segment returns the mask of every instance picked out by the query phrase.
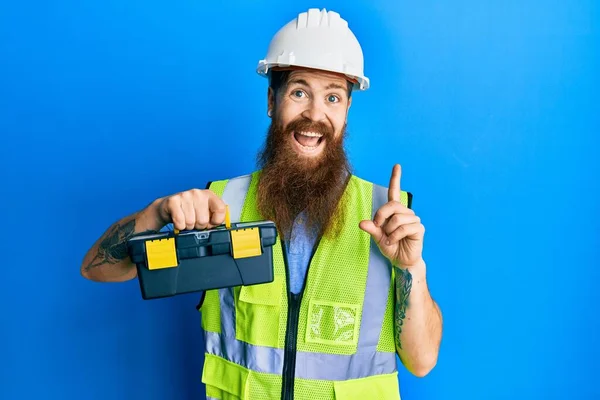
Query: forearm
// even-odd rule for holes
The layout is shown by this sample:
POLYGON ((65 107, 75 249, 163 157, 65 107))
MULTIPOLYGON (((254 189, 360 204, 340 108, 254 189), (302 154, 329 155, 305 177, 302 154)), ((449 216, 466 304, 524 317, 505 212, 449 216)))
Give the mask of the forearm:
POLYGON ((143 210, 123 218, 112 225, 106 231, 89 250, 83 260, 81 267, 81 274, 86 278, 94 281, 111 282, 125 281, 135 278, 137 274, 135 266, 130 259, 127 250, 127 240, 137 233, 157 231, 163 227, 156 211, 155 201, 143 210))
POLYGON ((403 363, 409 371, 418 376, 425 376, 436 364, 442 333, 442 320, 441 311, 430 295, 427 285, 426 276, 426 264, 422 262, 415 266, 405 269, 395 268, 396 303, 395 308, 395 324, 396 346, 398 354, 403 363))

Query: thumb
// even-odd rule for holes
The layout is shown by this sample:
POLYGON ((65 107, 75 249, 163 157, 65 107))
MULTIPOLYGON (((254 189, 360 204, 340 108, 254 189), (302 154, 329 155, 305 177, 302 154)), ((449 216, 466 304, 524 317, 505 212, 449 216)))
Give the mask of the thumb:
POLYGON ((359 223, 359 228, 368 233, 378 242, 381 238, 383 232, 381 228, 376 226, 372 220, 364 220, 359 223))

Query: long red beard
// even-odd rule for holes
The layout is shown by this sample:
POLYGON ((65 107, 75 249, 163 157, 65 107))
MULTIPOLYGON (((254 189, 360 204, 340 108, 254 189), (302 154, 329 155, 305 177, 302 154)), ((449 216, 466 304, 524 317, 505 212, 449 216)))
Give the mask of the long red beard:
MULTIPOLYGON (((317 231, 319 236, 336 236, 341 228, 343 209, 342 197, 351 171, 343 145, 346 134, 345 129, 337 140, 330 128, 323 124, 301 118, 292 122, 284 129, 276 121, 270 125, 264 147, 258 154, 258 162, 261 173, 258 185, 257 198, 258 208, 263 217, 275 221, 281 236, 286 240, 289 237, 294 220, 299 213, 304 211, 308 230, 317 231), (292 148, 293 132, 308 131, 322 133, 326 141, 324 150, 316 160, 299 156, 292 148)), ((276 114, 273 120, 277 121, 276 114)))

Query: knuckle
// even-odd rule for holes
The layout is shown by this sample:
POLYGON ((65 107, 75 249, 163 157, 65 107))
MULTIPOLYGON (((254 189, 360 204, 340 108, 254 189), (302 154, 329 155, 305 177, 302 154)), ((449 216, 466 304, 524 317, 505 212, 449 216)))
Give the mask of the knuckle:
POLYGON ((396 239, 397 237, 397 239, 401 237, 405 234, 406 229, 404 226, 397 227, 399 228, 395 230, 393 234, 396 239))
POLYGON ((222 202, 222 198, 214 192, 210 190, 205 190, 205 194, 206 192, 207 196, 209 196, 215 199, 220 202, 222 202))
POLYGON ((184 228, 186 224, 185 225, 185 221, 178 216, 175 216, 173 219, 173 224, 175 228, 180 229, 184 228))
POLYGON ((180 200, 180 195, 173 195, 167 199, 167 206, 172 207, 174 207, 179 204, 180 200))
POLYGON ((195 198, 201 198, 205 196, 205 194, 203 190, 195 188, 190 191, 191 196, 195 198))
POLYGON ((218 223, 224 220, 225 218, 225 214, 221 212, 214 212, 210 217, 211 222, 218 223))
POLYGON ((396 223, 394 221, 390 220, 389 223, 385 224, 384 228, 383 226, 384 231, 387 235, 391 235, 395 230, 396 223))
POLYGON ((218 199, 218 201, 211 203, 211 207, 215 213, 225 213, 226 209, 226 206, 224 202, 220 199, 218 199))
POLYGON ((383 230, 386 235, 390 235, 392 234, 394 230, 391 224, 386 224, 383 228, 383 230))

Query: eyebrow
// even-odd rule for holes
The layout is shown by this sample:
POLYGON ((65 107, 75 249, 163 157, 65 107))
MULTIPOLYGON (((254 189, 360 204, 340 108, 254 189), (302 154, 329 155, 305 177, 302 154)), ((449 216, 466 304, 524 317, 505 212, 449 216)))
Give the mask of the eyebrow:
MULTIPOLYGON (((295 84, 304 85, 302 86, 310 87, 306 80, 302 79, 293 79, 288 82, 289 85, 295 84)), ((344 90, 348 89, 346 87, 340 84, 336 83, 331 83, 325 87, 325 90, 329 90, 335 88, 343 90, 344 90)))
POLYGON ((302 85, 308 87, 310 87, 307 82, 303 79, 293 79, 288 82, 289 85, 296 84, 302 85))
POLYGON ((344 90, 348 89, 346 87, 341 85, 337 83, 331 83, 324 89, 328 90, 334 88, 336 88, 344 90))

